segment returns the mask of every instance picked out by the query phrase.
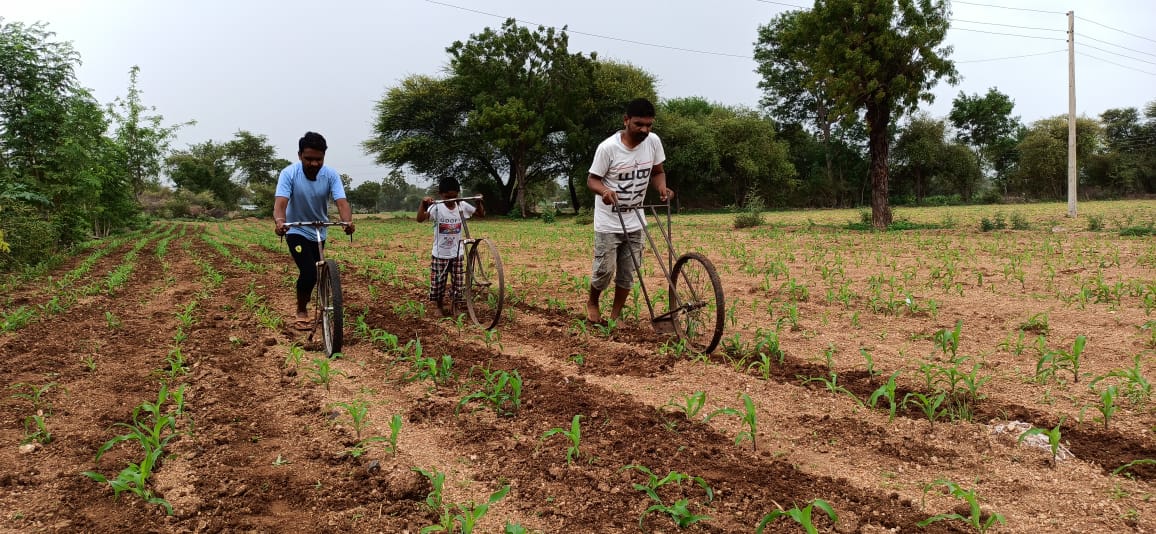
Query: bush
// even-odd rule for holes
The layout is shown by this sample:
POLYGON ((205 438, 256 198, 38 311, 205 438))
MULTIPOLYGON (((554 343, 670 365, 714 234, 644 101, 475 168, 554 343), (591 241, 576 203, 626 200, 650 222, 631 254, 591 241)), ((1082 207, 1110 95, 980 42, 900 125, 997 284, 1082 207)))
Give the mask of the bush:
POLYGON ((577 215, 574 219, 575 224, 582 225, 589 225, 593 223, 593 215, 590 207, 582 206, 578 211, 577 215))
POLYGON ((1156 235, 1156 227, 1151 222, 1143 226, 1132 226, 1124 228, 1120 231, 1120 236, 1137 236, 1135 237, 1156 235))
POLYGON ((752 187, 746 194, 742 211, 736 214, 734 222, 734 228, 738 229, 758 226, 766 223, 762 213, 765 206, 763 198, 758 194, 757 189, 752 187))
POLYGON ((1020 212, 1013 212, 1010 217, 1011 227, 1014 230, 1029 230, 1031 227, 1030 223, 1020 212))
POLYGON ((1097 232, 1103 230, 1104 227, 1103 218, 1102 216, 1094 215, 1087 215, 1087 230, 1090 231, 1097 232))
POLYGON ((549 224, 555 223, 557 219, 557 209, 551 206, 544 209, 540 215, 541 220, 546 223, 549 224))
POLYGON ((0 272, 10 271, 36 264, 54 251, 57 237, 53 222, 39 215, 36 210, 26 205, 15 202, 3 202, 0 206, 0 236, 7 245, 8 252, 0 255, 0 272))
POLYGON ((980 230, 983 232, 989 232, 989 231, 1006 229, 1007 227, 1006 221, 1003 214, 999 212, 996 212, 991 219, 984 217, 981 220, 980 230))

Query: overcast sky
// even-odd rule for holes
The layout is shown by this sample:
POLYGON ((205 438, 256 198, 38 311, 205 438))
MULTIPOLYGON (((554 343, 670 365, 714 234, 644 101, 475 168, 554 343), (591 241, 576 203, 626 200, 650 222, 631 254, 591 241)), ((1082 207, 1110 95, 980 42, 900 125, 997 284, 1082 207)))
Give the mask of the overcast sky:
MULTIPOLYGON (((604 0, 573 2, 538 0, 387 0, 383 1, 219 0, 0 0, 0 15, 9 21, 46 22, 58 41, 71 41, 83 60, 76 76, 103 103, 125 94, 130 66, 139 65, 143 103, 156 107, 169 123, 196 119, 197 124, 181 130, 175 149, 206 140, 226 141, 241 129, 268 136, 282 157, 296 161, 296 141, 307 129, 323 133, 330 143, 327 164, 354 177, 354 183, 382 178, 388 171, 362 152, 360 144, 370 136, 374 103, 409 74, 440 74, 447 63, 446 47, 512 17, 528 25, 569 26, 571 50, 631 63, 657 76, 660 98, 699 96, 721 104, 757 106, 761 95, 752 55, 758 27, 792 6, 810 6, 806 0, 673 0, 639 3, 604 0)), ((989 0, 953 3, 953 26, 947 38, 963 80, 955 88, 941 83, 935 103, 925 108, 934 116, 945 117, 959 92, 983 94, 993 86, 1015 99, 1015 113, 1027 122, 1067 112, 1066 10, 1075 10, 1077 112, 1093 116, 1113 107, 1140 107, 1156 98, 1156 3, 1152 0, 989 0)))

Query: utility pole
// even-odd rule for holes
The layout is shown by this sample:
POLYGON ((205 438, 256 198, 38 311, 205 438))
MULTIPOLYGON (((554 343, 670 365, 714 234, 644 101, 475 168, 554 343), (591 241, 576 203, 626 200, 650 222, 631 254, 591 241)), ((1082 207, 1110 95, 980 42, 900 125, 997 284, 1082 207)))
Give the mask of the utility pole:
POLYGON ((1074 58, 1075 54, 1074 41, 1074 10, 1068 12, 1068 55, 1069 63, 1068 67, 1069 81, 1068 146, 1067 188, 1068 198, 1068 217, 1073 218, 1077 217, 1077 183, 1076 136, 1075 72, 1074 58))

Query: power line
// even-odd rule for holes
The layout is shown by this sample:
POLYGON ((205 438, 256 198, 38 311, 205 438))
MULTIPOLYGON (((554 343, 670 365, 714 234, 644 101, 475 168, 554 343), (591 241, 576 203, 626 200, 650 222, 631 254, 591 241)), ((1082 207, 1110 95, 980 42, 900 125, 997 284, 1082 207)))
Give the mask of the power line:
MULTIPOLYGON (((702 54, 747 59, 754 59, 749 55, 734 54, 723 52, 707 51, 650 43, 617 37, 583 32, 572 29, 565 29, 567 33, 618 41, 645 46, 702 54)), ((513 19, 516 21, 535 26, 554 27, 550 25, 537 23, 529 20, 505 16, 437 1, 435 0, 424 0, 428 3, 434 4, 502 19, 513 19)))
POLYGON ((1118 63, 1108 60, 1092 55, 1077 51, 1076 54, 1098 60, 1103 62, 1127 69, 1132 70, 1146 74, 1156 76, 1156 73, 1146 71, 1118 63))
POLYGON ((1055 37, 1032 36, 1028 35, 1008 33, 998 32, 957 27, 953 27, 952 29, 997 35, 1011 36, 1045 40, 1066 41, 1066 39, 1055 37))
MULTIPOLYGON (((1112 30, 1134 37, 1156 43, 1156 39, 1154 39, 1139 35, 1115 28, 1080 16, 1076 16, 1075 18, 1112 30)), ((964 3, 962 2, 956 2, 959 3, 964 3)))
POLYGON ((1081 33, 1076 34, 1082 38, 1102 43, 1120 48, 1134 52, 1142 54, 1156 57, 1156 54, 1130 48, 1120 45, 1106 41, 1101 40, 1081 33))
POLYGON ((756 0, 756 1, 764 3, 777 5, 789 7, 806 10, 811 8, 803 6, 779 2, 768 0, 756 0))
POLYGON ((952 18, 951 20, 957 22, 980 24, 999 26, 1023 29, 1045 31, 1066 32, 1066 29, 1054 28, 1046 28, 1025 26, 978 21, 976 21, 952 18))
POLYGON ((1033 9, 1013 7, 989 4, 969 2, 958 0, 954 0, 953 4, 960 4, 996 8, 1022 11, 1065 15, 1066 13, 1062 12, 1033 9))
POLYGON ((992 58, 969 60, 956 60, 955 63, 972 63, 996 61, 1021 58, 1039 56, 1064 52, 1067 50, 1065 49, 1051 51, 1013 56, 992 58))
POLYGON ((1114 55, 1126 58, 1131 60, 1149 64, 1156 65, 1156 62, 1142 59, 1136 58, 1104 49, 1090 45, 1079 42, 1078 41, 1077 45, 1083 47, 1089 48, 1114 55))

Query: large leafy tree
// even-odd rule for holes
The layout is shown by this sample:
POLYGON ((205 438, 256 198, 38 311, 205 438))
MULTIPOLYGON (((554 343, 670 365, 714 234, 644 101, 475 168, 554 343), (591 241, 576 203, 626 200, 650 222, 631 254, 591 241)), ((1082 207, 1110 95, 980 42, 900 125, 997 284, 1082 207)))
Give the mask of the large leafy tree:
MULTIPOLYGON (((760 104, 779 122, 799 124, 817 133, 823 147, 824 168, 826 181, 833 184, 839 180, 834 167, 835 159, 833 140, 838 136, 837 129, 840 120, 846 122, 848 117, 841 117, 836 113, 835 104, 821 79, 810 85, 806 84, 811 68, 804 60, 815 51, 817 43, 802 39, 797 28, 802 12, 793 10, 778 15, 769 23, 758 28, 759 38, 755 45, 755 58, 758 65, 757 72, 763 77, 757 86, 765 92, 760 104)), ((836 205, 842 200, 837 198, 836 205)))
POLYGON ((1136 107, 1108 109, 1100 115, 1104 136, 1104 145, 1090 177, 1095 184, 1114 194, 1156 193, 1156 101, 1147 106, 1145 121, 1136 107))
POLYGON ((377 162, 396 167, 408 166, 416 172, 432 177, 454 176, 480 190, 497 193, 495 209, 500 213, 515 205, 524 215, 527 211, 525 191, 530 183, 552 179, 566 170, 559 167, 564 138, 582 119, 582 112, 590 108, 588 100, 593 74, 593 57, 569 53, 566 31, 540 27, 534 30, 519 26, 510 18, 497 30, 488 28, 464 42, 458 41, 446 49, 450 56, 447 78, 412 76, 390 90, 378 104, 374 136, 365 142, 367 152, 377 155, 377 162))
POLYGON ((272 213, 275 189, 280 170, 289 165, 290 161, 276 156, 276 150, 265 135, 252 133, 246 130, 240 130, 235 134, 233 139, 225 143, 225 150, 235 172, 234 180, 248 188, 248 197, 257 208, 258 213, 267 215, 272 213))
POLYGON ((68 42, 56 42, 43 24, 25 25, 0 19, 0 214, 0 249, 8 249, 12 256, 2 262, 5 268, 43 258, 57 245, 74 243, 135 222, 136 206, 131 200, 131 188, 120 180, 125 174, 122 148, 104 135, 109 125, 102 108, 89 93, 76 82, 74 71, 80 58, 68 42))
MULTIPOLYGON (((1012 190, 1030 197, 1054 199, 1065 198, 1067 189, 1067 162, 1068 120, 1066 116, 1058 116, 1033 122, 1015 148, 1019 153, 1019 160, 1012 178, 1012 190)), ((1078 116, 1076 124, 1076 140, 1078 171, 1082 179, 1086 178, 1086 170, 1096 149, 1102 142, 1102 128, 1096 120, 1078 116)))
POLYGON ((753 190, 762 196, 780 200, 797 185, 794 166, 790 162, 787 144, 776 137, 774 123, 767 117, 753 110, 710 103, 702 98, 693 97, 669 100, 661 104, 655 127, 668 147, 665 167, 669 175, 668 184, 680 194, 680 202, 685 205, 713 206, 742 203, 747 193, 753 190))
MULTIPOLYGON (((788 24, 772 25, 771 31, 762 33, 756 51, 772 61, 791 61, 799 66, 790 71, 801 78, 800 88, 829 99, 834 117, 844 117, 863 113, 868 135, 870 166, 872 217, 874 227, 883 228, 890 224, 892 216, 888 201, 888 153, 890 145, 889 128, 896 118, 916 108, 919 102, 933 100, 931 90, 940 79, 957 80, 954 65, 946 58, 952 48, 942 45, 949 23, 949 13, 947 0, 816 0, 812 9, 798 12, 788 24)), ((776 80, 763 77, 767 85, 774 84, 776 80)))
POLYGON ((175 151, 165 160, 169 177, 177 187, 195 193, 208 192, 228 209, 235 208, 243 191, 242 187, 233 181, 235 164, 229 153, 228 143, 218 143, 211 141, 190 145, 186 150, 175 151))
POLYGON ((123 98, 118 97, 108 108, 108 114, 115 126, 115 138, 122 148, 123 165, 129 176, 130 185, 135 198, 139 198, 146 187, 159 185, 159 175, 171 142, 181 127, 194 124, 194 121, 167 126, 163 125, 163 116, 154 113, 155 108, 143 105, 141 97, 141 92, 138 86, 139 66, 133 66, 129 73, 129 85, 127 95, 123 98))
POLYGON ((983 168, 992 170, 997 184, 1007 193, 1006 182, 1007 174, 1014 162, 1014 148, 1021 125, 1018 117, 1012 115, 1014 101, 1007 95, 1002 93, 993 87, 983 96, 976 94, 969 96, 962 92, 953 101, 953 106, 948 118, 956 132, 956 139, 969 145, 975 152, 983 168))
POLYGON ((893 159, 897 164, 896 174, 897 186, 905 185, 909 187, 917 203, 921 203, 930 192, 932 179, 942 168, 942 159, 945 149, 946 123, 923 114, 912 117, 900 133, 896 141, 893 159))
MULTIPOLYGON (((572 206, 577 209, 594 198, 586 188, 586 179, 597 145, 603 140, 622 128, 626 103, 636 98, 646 98, 654 102, 658 101, 655 85, 656 81, 653 75, 634 65, 612 61, 596 60, 594 64, 590 89, 576 110, 578 118, 572 123, 563 136, 554 136, 551 140, 558 149, 552 152, 557 159, 556 165, 566 175, 568 192, 572 206)), ((659 123, 657 132, 664 128, 659 123)))

